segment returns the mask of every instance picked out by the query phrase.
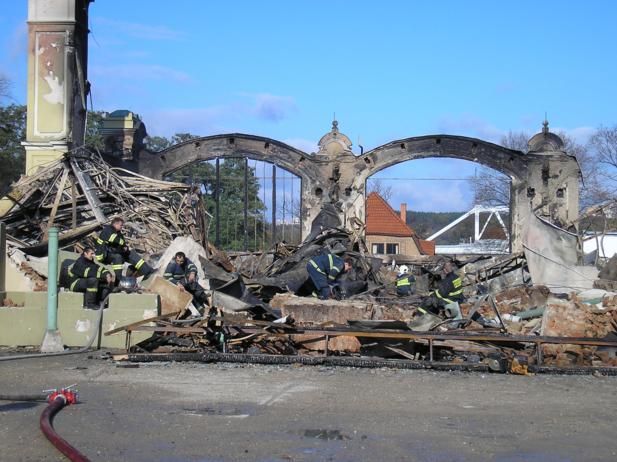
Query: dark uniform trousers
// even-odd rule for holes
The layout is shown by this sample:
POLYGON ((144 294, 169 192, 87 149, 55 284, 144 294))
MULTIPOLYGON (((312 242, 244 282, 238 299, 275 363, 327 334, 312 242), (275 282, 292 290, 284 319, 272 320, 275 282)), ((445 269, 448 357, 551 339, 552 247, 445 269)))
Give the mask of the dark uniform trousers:
POLYGON ((434 314, 438 314, 447 305, 456 302, 461 303, 465 301, 462 288, 462 280, 455 272, 451 272, 442 279, 439 284, 437 289, 422 304, 422 308, 426 309, 434 314))
POLYGON ((398 296, 405 296, 409 295, 413 293, 412 287, 412 283, 415 283, 415 279, 412 275, 406 274, 397 277, 396 284, 396 291, 398 296))
POLYGON ((71 291, 84 293, 84 306, 91 308, 97 307, 98 303, 106 298, 111 289, 107 283, 107 275, 110 273, 105 268, 87 260, 81 255, 74 263, 67 268, 68 276, 68 287, 71 291))
POLYGON ((307 264, 306 269, 316 289, 320 299, 328 299, 331 291, 330 287, 337 279, 344 267, 344 260, 335 255, 329 254, 323 254, 312 258, 307 264))
POLYGON ((200 306, 206 302, 206 295, 204 289, 197 281, 197 267, 193 264, 191 260, 187 258, 185 261, 184 265, 179 265, 174 261, 170 262, 166 268, 164 276, 167 280, 175 284, 181 284, 185 289, 185 290, 193 295, 193 301, 196 306, 200 306), (196 278, 190 283, 188 279, 190 273, 194 273, 196 278))
POLYGON ((132 265, 135 269, 145 276, 151 274, 153 270, 135 251, 129 250, 126 246, 126 242, 122 233, 117 231, 110 225, 105 225, 97 240, 96 257, 99 262, 111 265, 113 271, 115 275, 115 284, 118 284, 122 275, 123 264, 127 262, 132 265))

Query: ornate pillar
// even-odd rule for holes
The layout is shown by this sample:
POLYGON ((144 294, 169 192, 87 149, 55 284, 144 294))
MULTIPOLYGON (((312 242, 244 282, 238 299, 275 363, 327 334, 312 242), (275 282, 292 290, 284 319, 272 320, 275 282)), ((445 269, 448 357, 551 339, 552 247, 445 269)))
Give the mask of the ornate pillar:
POLYGON ((332 123, 331 131, 322 136, 318 143, 319 151, 312 156, 312 160, 317 169, 317 175, 309 182, 303 180, 302 205, 302 216, 303 220, 302 239, 306 238, 310 232, 313 221, 325 206, 331 206, 338 217, 342 227, 352 227, 352 217, 356 217, 364 222, 364 185, 366 178, 366 173, 357 168, 357 159, 351 149, 352 143, 349 137, 339 131, 338 123, 335 119, 332 123))
POLYGON ((581 174, 579 166, 575 157, 566 153, 564 143, 559 136, 549 131, 548 121, 544 121, 542 132, 533 136, 528 142, 529 150, 527 155, 528 165, 527 193, 532 211, 537 215, 542 217, 559 226, 564 227, 578 218, 579 206, 579 179, 581 174))
POLYGON ((62 156, 73 147, 82 145, 84 140, 86 113, 87 79, 87 63, 88 7, 91 0, 28 0, 28 34, 29 38, 28 59, 27 135, 24 144, 26 152, 26 175, 32 174, 39 167, 62 156))

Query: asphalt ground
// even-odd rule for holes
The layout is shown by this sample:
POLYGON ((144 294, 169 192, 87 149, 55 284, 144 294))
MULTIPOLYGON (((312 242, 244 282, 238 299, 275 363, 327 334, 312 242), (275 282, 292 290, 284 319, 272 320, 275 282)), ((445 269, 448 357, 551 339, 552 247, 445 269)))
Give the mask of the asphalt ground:
MULTIPOLYGON (((617 461, 617 377, 535 375, 530 377, 492 374, 406 370, 224 364, 170 363, 122 364, 93 353, 52 358, 0 362, 0 394, 27 393, 78 383, 81 403, 61 410, 53 424, 60 434, 93 461, 362 461, 481 461, 520 462, 617 461)), ((46 403, 1 401, 0 406, 0 461, 61 461, 66 460, 45 438, 39 428, 39 417, 46 403)))

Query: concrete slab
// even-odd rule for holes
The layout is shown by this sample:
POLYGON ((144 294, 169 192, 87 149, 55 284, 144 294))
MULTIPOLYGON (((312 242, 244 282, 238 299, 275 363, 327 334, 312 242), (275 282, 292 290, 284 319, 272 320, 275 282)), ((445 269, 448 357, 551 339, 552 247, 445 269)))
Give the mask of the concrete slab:
MULTIPOLYGON (((47 317, 46 306, 46 292, 7 292, 6 297, 17 303, 24 303, 23 307, 0 307, 0 346, 40 346, 45 334, 47 317)), ((84 346, 98 333, 94 331, 99 313, 95 310, 87 310, 83 308, 83 294, 71 292, 59 292, 58 297, 58 327, 65 346, 84 346)), ((160 310, 157 294, 120 294, 110 295, 109 309, 104 310, 102 332, 158 315, 160 310)), ((108 348, 125 348, 125 336, 121 333, 102 337, 100 346, 108 348)), ((150 337, 150 333, 133 333, 133 343, 138 342, 150 337)))

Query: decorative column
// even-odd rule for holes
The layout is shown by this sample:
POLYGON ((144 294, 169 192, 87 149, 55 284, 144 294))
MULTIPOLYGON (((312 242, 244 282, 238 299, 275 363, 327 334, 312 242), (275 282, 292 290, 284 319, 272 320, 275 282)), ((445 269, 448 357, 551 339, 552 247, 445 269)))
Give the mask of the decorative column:
POLYGON ((31 175, 39 167, 62 156, 72 148, 83 144, 85 131, 87 86, 87 63, 88 7, 91 0, 29 0, 28 5, 28 89, 27 112, 27 133, 26 140, 23 144, 26 151, 26 174, 31 175))
POLYGON ((579 217, 579 180, 581 173, 576 157, 565 152, 565 145, 563 141, 557 134, 550 132, 548 123, 545 119, 542 131, 531 138, 528 143, 529 151, 526 156, 528 168, 527 195, 533 213, 544 218, 561 227, 566 227, 579 217))

